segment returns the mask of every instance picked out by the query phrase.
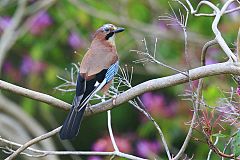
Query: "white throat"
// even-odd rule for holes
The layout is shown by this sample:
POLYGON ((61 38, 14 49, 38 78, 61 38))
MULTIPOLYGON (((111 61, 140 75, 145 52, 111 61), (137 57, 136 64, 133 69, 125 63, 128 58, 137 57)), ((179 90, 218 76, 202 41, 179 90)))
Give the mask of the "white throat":
POLYGON ((109 38, 108 41, 110 43, 113 45, 115 45, 115 34, 109 38))

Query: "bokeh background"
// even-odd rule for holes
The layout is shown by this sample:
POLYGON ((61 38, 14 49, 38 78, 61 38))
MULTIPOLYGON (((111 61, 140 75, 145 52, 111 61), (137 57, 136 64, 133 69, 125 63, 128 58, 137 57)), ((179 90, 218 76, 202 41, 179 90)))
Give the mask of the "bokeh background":
MULTIPOLYGON (((127 29, 122 33, 117 35, 116 42, 119 55, 121 60, 120 65, 130 71, 133 66, 133 86, 148 80, 175 74, 176 72, 153 63, 133 63, 143 57, 129 50, 146 51, 142 40, 145 38, 151 53, 153 53, 155 39, 158 39, 156 50, 156 59, 180 70, 189 70, 189 62, 191 69, 200 65, 200 58, 201 50, 205 42, 214 38, 211 28, 213 17, 189 17, 187 28, 188 36, 188 47, 189 55, 187 61, 184 52, 184 39, 182 29, 179 25, 167 25, 169 21, 159 21, 159 16, 173 13, 167 0, 118 0, 114 1, 108 0, 64 0, 60 1, 52 0, 28 0, 24 15, 17 28, 17 32, 11 36, 10 46, 5 55, 1 57, 1 79, 14 84, 37 91, 51 95, 70 104, 75 92, 62 92, 54 89, 63 83, 57 76, 67 76, 72 67, 72 63, 79 63, 90 45, 93 32, 105 23, 112 23, 127 29)), ((28 140, 53 129, 62 124, 67 112, 39 102, 5 91, 1 90, 0 103, 0 136, 22 144, 28 140)), ((183 94, 190 89, 188 84, 184 84, 146 93, 140 96, 144 104, 163 130, 171 151, 176 154, 183 142, 188 130, 187 122, 191 121, 192 111, 192 106, 191 102, 184 100, 183 94)), ((156 128, 138 111, 127 102, 112 110, 112 126, 117 143, 121 151, 138 156, 149 158, 157 157, 161 159, 166 159, 166 155, 156 128)), ((61 141, 57 135, 35 146, 47 150, 82 150, 109 151, 113 150, 109 137, 107 127, 107 113, 101 113, 84 119, 79 135, 72 141, 61 141)), ((218 105, 219 99, 228 96, 224 91, 229 91, 231 87, 236 88, 236 83, 228 76, 221 76, 206 78, 204 93, 207 104, 214 107, 218 105)), ((239 11, 222 17, 219 28, 230 47, 234 50, 240 20, 239 11)), ((0 36, 10 26, 19 7, 20 0, 0 0, 0 36)), ((192 139, 186 151, 186 156, 195 159, 206 159, 209 149, 206 143, 202 142, 203 137, 198 131, 194 131, 194 135, 199 141, 192 139)), ((226 60, 226 56, 217 45, 210 48, 207 57, 207 64, 222 62, 226 60)), ((79 159, 79 156, 50 156, 42 159, 79 159)), ((178 3, 170 1, 172 7, 178 14, 178 8, 185 15, 185 11, 178 3)), ((109 159, 109 157, 82 156, 81 158, 91 160, 109 159)), ((231 133, 232 126, 223 123, 225 133, 231 133)), ((200 11, 211 13, 210 8, 204 7, 200 11)), ((222 6, 224 0, 220 1, 215 0, 214 3, 222 6)), ((0 160, 8 155, 1 151, 0 160)), ((225 142, 224 138, 218 145, 223 146, 225 142)), ((196 6, 199 0, 195 0, 192 5, 196 6)), ((19 156, 18 159, 28 159, 24 156, 19 156)), ((212 159, 218 159, 217 155, 213 155, 212 159)), ((0 43, 7 40, 2 38, 0 43)), ((197 81, 192 83, 196 85, 197 81)))

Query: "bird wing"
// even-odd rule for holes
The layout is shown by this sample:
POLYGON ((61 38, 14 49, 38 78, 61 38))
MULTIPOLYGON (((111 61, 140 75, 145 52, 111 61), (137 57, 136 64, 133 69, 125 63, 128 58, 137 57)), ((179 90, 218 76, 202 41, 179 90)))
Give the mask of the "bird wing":
POLYGON ((78 77, 76 89, 76 94, 73 101, 71 110, 70 111, 67 116, 59 133, 61 139, 70 139, 76 136, 79 131, 80 126, 85 109, 89 100, 100 90, 107 84, 110 83, 113 78, 117 73, 118 69, 118 60, 117 62, 111 65, 107 70, 105 69, 100 72, 92 79, 88 81, 87 81, 79 73, 78 77), (100 82, 95 88, 94 85, 96 81, 100 82))
POLYGON ((110 66, 118 61, 118 57, 117 52, 115 47, 106 47, 108 48, 100 47, 91 47, 87 52, 82 60, 80 67, 80 73, 85 74, 86 74, 85 77, 87 79, 92 76, 95 75, 105 69, 108 69, 110 66), (98 49, 95 49, 96 48, 98 49))
POLYGON ((101 83, 96 86, 94 90, 86 97, 84 99, 81 103, 79 107, 78 106, 78 111, 82 111, 81 110, 88 102, 95 94, 99 91, 108 83, 112 80, 117 73, 118 71, 119 66, 119 62, 117 60, 117 62, 113 64, 108 68, 106 73, 105 76, 105 77, 101 83))

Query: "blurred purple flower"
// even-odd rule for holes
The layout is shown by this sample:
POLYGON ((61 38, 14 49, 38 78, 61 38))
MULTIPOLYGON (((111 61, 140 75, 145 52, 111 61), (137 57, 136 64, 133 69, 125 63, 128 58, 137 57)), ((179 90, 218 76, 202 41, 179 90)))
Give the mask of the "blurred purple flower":
POLYGON ((128 153, 132 152, 132 147, 130 142, 128 138, 120 137, 115 137, 116 142, 118 147, 119 147, 119 150, 123 152, 128 153))
POLYGON ((90 156, 89 155, 88 160, 101 160, 104 159, 98 156, 90 156))
POLYGON ((207 52, 208 50, 208 55, 213 56, 218 56, 219 51, 220 52, 219 48, 215 48, 212 47, 208 48, 207 52))
POLYGON ((159 28, 159 30, 163 31, 167 30, 167 26, 165 22, 163 21, 157 21, 155 25, 159 28))
MULTIPOLYGON (((230 10, 238 7, 237 4, 238 3, 232 3, 228 6, 228 10, 230 10)), ((225 2, 228 0, 223 0, 225 4, 225 2)))
POLYGON ((5 17, 0 17, 0 32, 4 31, 10 24, 11 22, 11 18, 7 16, 3 16, 5 17))
POLYGON ((144 157, 150 157, 154 155, 157 155, 160 150, 160 144, 156 141, 155 141, 142 140, 138 142, 136 147, 138 155, 144 157))
MULTIPOLYGON (((93 144, 92 150, 93 149, 95 151, 107 151, 108 150, 108 146, 110 146, 110 144, 108 140, 105 138, 107 137, 99 139, 93 144)), ((111 149, 110 151, 112 151, 111 149)), ((111 148, 112 150, 112 147, 111 148)))
POLYGON ((46 64, 42 62, 35 61, 30 57, 31 56, 25 55, 22 60, 22 63, 20 67, 20 70, 23 75, 26 75, 30 73, 38 73, 36 74, 43 72, 45 70, 46 64))
POLYGON ((177 103, 174 101, 170 102, 164 109, 164 113, 165 117, 172 117, 176 115, 177 111, 177 103))
POLYGON ((164 117, 170 117, 175 115, 177 110, 177 106, 175 102, 171 102, 167 104, 166 102, 166 98, 162 95, 155 94, 150 92, 143 94, 143 96, 141 98, 146 107, 151 114, 156 117, 160 115, 164 117))
POLYGON ((153 93, 149 92, 144 94, 143 93, 142 100, 143 102, 148 109, 154 109, 159 110, 157 109, 158 108, 159 105, 159 107, 163 105, 164 105, 164 97, 161 95, 157 95, 153 93), (156 106, 157 106, 158 107, 157 108, 156 108, 153 108, 156 106))
POLYGON ((31 72, 32 66, 33 68, 33 63, 34 63, 31 57, 29 56, 24 56, 22 60, 22 64, 21 65, 20 70, 23 75, 26 75, 31 72))
POLYGON ((52 20, 48 14, 48 13, 44 11, 41 11, 39 12, 30 20, 28 24, 30 29, 30 32, 34 35, 39 35, 47 28, 52 24, 52 20))
POLYGON ((183 28, 176 22, 172 22, 173 25, 169 25, 169 29, 170 28, 176 31, 177 32, 182 32, 183 30, 183 28))
MULTIPOLYGON (((104 136, 106 137, 103 137, 97 140, 93 145, 92 149, 95 151, 112 151, 114 150, 112 144, 111 140, 109 136, 104 136)), ((132 147, 128 138, 126 138, 115 136, 115 139, 118 147, 120 151, 127 153, 130 153, 132 151, 132 147)))
MULTIPOLYGON (((229 14, 230 18, 231 18, 236 21, 238 22, 239 20, 239 15, 240 15, 238 11, 234 11, 236 12, 231 12, 233 13, 229 14)), ((229 8, 226 10, 231 10, 237 8, 239 6, 238 3, 231 3, 228 7, 229 8)), ((225 3, 227 0, 221 0, 225 3)))
POLYGON ((69 34, 68 41, 69 45, 74 49, 78 49, 82 47, 83 43, 83 41, 82 40, 76 32, 72 32, 69 34))
POLYGON ((211 58, 206 58, 206 65, 215 64, 217 63, 217 61, 211 58))
POLYGON ((12 70, 13 67, 11 62, 7 61, 3 64, 3 71, 7 73, 11 71, 9 70, 12 70))
POLYGON ((20 82, 22 78, 20 72, 14 67, 10 61, 6 61, 3 65, 3 72, 13 80, 17 82, 20 82))
POLYGON ((214 59, 217 59, 219 51, 219 49, 217 48, 211 48, 211 46, 208 50, 208 56, 206 58, 206 65, 215 64, 218 62, 214 59))
POLYGON ((240 97, 240 86, 238 86, 236 90, 236 92, 240 97))

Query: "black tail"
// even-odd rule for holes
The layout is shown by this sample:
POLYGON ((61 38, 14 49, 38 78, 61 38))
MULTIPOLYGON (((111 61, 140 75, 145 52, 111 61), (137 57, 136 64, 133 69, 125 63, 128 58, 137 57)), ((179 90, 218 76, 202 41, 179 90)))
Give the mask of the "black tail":
POLYGON ((59 133, 61 139, 71 139, 75 137, 78 133, 83 116, 86 106, 80 106, 81 101, 83 100, 86 95, 84 96, 86 89, 86 82, 84 78, 82 78, 80 74, 78 76, 76 90, 76 94, 73 100, 72 106, 70 112, 69 112, 67 117, 64 122, 62 127, 59 133))
POLYGON ((106 84, 106 81, 103 81, 103 79, 106 73, 106 70, 104 70, 97 74, 95 78, 88 81, 87 82, 84 78, 83 79, 79 73, 77 83, 76 90, 76 94, 74 98, 70 112, 69 112, 67 117, 64 122, 62 127, 59 133, 61 139, 71 139, 75 137, 77 135, 80 128, 80 125, 88 102, 94 94, 102 88, 102 86, 106 84), (95 85, 95 84, 97 80, 102 83, 97 86, 96 88, 95 85))
POLYGON ((78 133, 80 128, 80 126, 83 116, 86 106, 84 106, 80 111, 76 110, 78 109, 76 108, 72 106, 72 107, 69 113, 68 114, 67 118, 65 120, 61 129, 59 133, 60 137, 62 140, 67 139, 71 139, 75 137, 78 133))

